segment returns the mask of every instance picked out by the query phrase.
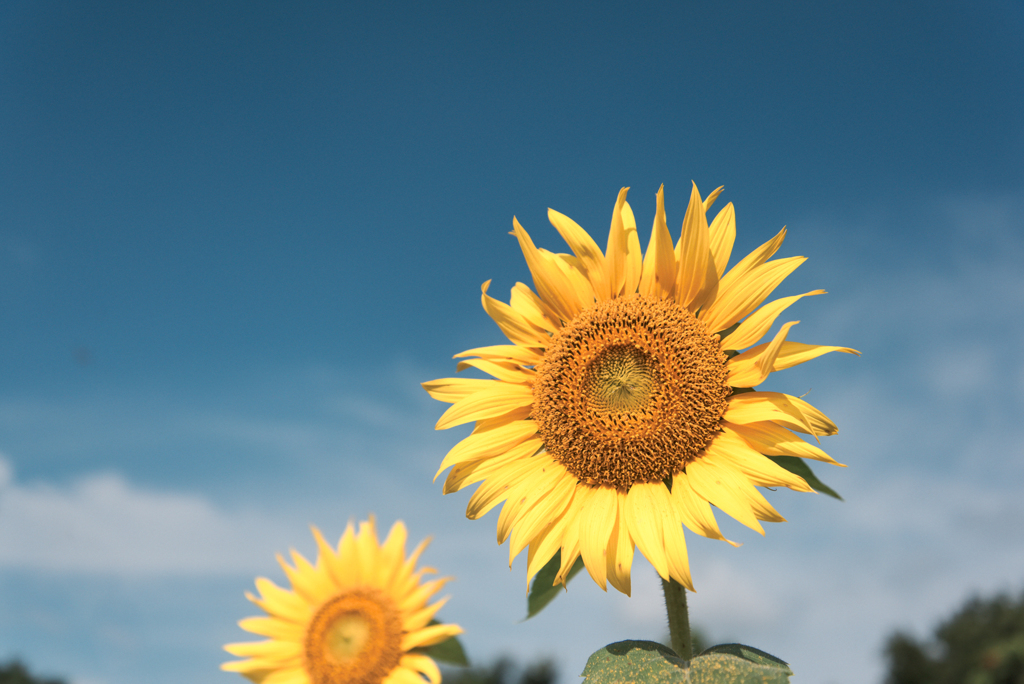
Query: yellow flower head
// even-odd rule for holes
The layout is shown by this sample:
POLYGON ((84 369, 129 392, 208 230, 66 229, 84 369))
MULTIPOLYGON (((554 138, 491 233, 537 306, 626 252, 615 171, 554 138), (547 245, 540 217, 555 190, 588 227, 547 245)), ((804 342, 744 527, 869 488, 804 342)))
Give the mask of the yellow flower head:
POLYGON ((781 246, 786 229, 726 271, 735 236, 735 213, 731 202, 708 224, 707 212, 722 188, 703 200, 694 184, 679 240, 673 245, 664 210, 663 188, 658 193, 654 224, 647 252, 643 255, 625 187, 618 195, 605 252, 571 219, 549 208, 548 218, 571 248, 574 255, 539 250, 515 218, 512 224, 535 285, 515 284, 509 305, 487 296, 489 281, 483 285, 482 306, 512 343, 467 350, 457 369, 477 368, 495 379, 445 378, 423 384, 433 398, 453 404, 437 423, 437 430, 476 421, 474 430, 445 456, 438 474, 451 466, 444 488, 446 494, 480 481, 466 512, 474 520, 504 501, 496 529, 499 544, 511 538, 510 561, 528 546, 528 581, 560 550, 561 568, 555 582, 562 582, 579 556, 602 589, 607 582, 628 595, 633 551, 638 546, 661 576, 693 589, 682 525, 703 536, 724 540, 713 515, 711 504, 763 535, 759 521, 784 521, 755 487, 783 487, 812 492, 805 480, 778 465, 766 456, 793 456, 837 463, 823 451, 793 434, 793 430, 818 437, 837 433, 836 425, 806 401, 785 394, 751 390, 770 374, 833 351, 856 353, 853 349, 795 343, 786 339, 795 321, 784 324, 770 342, 758 344, 782 311, 803 296, 823 294, 822 289, 761 304, 805 258, 770 259, 781 246))
POLYGON ((292 590, 280 588, 265 577, 255 580, 261 597, 246 596, 269 616, 247 618, 238 623, 245 630, 269 638, 263 641, 229 644, 224 647, 230 654, 247 659, 222 664, 222 670, 238 672, 262 684, 423 684, 423 675, 432 684, 442 681, 434 660, 418 651, 463 632, 458 625, 430 623, 447 599, 428 605, 428 601, 450 578, 423 581, 424 574, 436 572, 429 568, 415 569, 416 562, 429 540, 423 541, 407 559, 405 555, 406 529, 401 520, 395 523, 382 546, 378 541, 373 517, 360 525, 358 535, 350 522, 335 551, 315 527, 313 531, 320 553, 314 566, 295 551, 291 552, 294 568, 278 555, 279 562, 292 585, 292 590))

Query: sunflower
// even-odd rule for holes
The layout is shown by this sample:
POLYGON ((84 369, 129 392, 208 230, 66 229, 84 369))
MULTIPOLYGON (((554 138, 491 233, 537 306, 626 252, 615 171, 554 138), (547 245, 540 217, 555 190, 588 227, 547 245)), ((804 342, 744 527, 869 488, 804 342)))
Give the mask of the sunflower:
POLYGON ((467 507, 467 517, 477 519, 504 501, 497 523, 498 543, 510 540, 510 561, 528 546, 527 582, 560 551, 561 566, 554 582, 562 584, 579 556, 598 585, 630 593, 630 569, 637 546, 664 580, 674 579, 693 591, 683 528, 724 542, 711 505, 763 535, 760 521, 783 522, 756 487, 781 487, 812 492, 806 481, 767 456, 794 456, 839 465, 821 449, 795 435, 794 431, 818 437, 837 433, 836 425, 802 398, 752 389, 768 375, 830 352, 859 353, 848 348, 802 344, 786 339, 795 321, 784 324, 770 341, 759 344, 782 311, 804 296, 823 294, 822 289, 761 303, 805 258, 770 259, 783 243, 785 229, 726 271, 735 236, 735 210, 730 202, 708 223, 707 212, 723 188, 703 200, 694 184, 678 241, 673 245, 665 216, 663 186, 659 191, 649 248, 643 254, 625 187, 618 193, 605 252, 574 220, 549 208, 548 218, 573 251, 572 256, 539 249, 514 217, 512 225, 535 285, 515 284, 508 305, 487 295, 490 280, 482 285, 482 305, 511 343, 462 351, 457 369, 476 368, 494 379, 445 378, 423 384, 433 398, 452 404, 435 425, 440 430, 475 421, 473 432, 448 452, 437 474, 451 467, 443 488, 446 494, 480 482, 467 507))
POLYGON ((374 519, 360 523, 358 535, 349 523, 335 552, 316 528, 312 528, 320 554, 315 566, 292 550, 293 567, 278 555, 278 560, 293 587, 285 590, 264 577, 256 580, 259 598, 247 593, 247 598, 268 613, 267 617, 251 617, 238 622, 243 629, 269 638, 264 641, 228 644, 224 647, 230 654, 247 659, 222 664, 221 669, 238 672, 261 684, 423 684, 423 676, 432 684, 442 681, 436 662, 419 651, 463 632, 458 625, 432 623, 432 619, 447 599, 428 605, 428 601, 450 578, 422 581, 425 573, 436 572, 429 568, 415 569, 416 562, 429 540, 422 542, 407 559, 405 555, 406 529, 401 520, 395 523, 383 545, 378 543, 374 519))

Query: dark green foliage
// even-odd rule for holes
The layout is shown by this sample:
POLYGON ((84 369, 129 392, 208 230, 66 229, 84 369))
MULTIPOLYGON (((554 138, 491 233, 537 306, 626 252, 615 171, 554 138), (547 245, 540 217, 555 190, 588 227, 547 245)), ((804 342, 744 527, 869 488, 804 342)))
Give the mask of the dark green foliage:
POLYGON ((443 676, 443 684, 553 684, 557 679, 557 673, 554 664, 548 660, 541 660, 530 664, 520 671, 509 658, 501 658, 489 666, 485 667, 461 669, 445 669, 443 676))
POLYGON ((936 666, 925 652, 924 648, 911 637, 902 633, 895 633, 889 640, 886 646, 886 654, 889 664, 889 672, 886 679, 887 684, 932 684, 935 680, 935 674, 936 666))
POLYGON ((0 665, 0 684, 65 684, 64 680, 56 679, 43 679, 32 675, 28 672, 27 668, 18 661, 14 660, 4 665, 0 665))
POLYGON ((1024 684, 1024 593, 1016 601, 1004 594, 988 600, 973 598, 954 616, 939 626, 930 642, 922 643, 907 635, 899 632, 889 638, 885 651, 888 664, 886 684, 1024 684))

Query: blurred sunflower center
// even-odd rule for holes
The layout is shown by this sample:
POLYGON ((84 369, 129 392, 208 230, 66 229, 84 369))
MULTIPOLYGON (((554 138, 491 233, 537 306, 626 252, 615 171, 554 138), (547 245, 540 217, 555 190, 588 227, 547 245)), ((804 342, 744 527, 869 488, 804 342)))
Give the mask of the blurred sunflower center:
POLYGON ((581 313, 554 335, 536 372, 533 415, 548 452, 584 483, 626 490, 635 483, 663 481, 697 457, 718 432, 729 391, 725 356, 718 341, 692 313, 670 300, 650 298, 638 294, 599 302, 581 313))
POLYGON ((369 588, 358 588, 337 596, 323 604, 310 622, 305 639, 305 654, 307 669, 314 684, 330 684, 343 683, 368 684, 380 682, 399 662, 401 655, 401 624, 397 610, 392 601, 377 590, 369 588))

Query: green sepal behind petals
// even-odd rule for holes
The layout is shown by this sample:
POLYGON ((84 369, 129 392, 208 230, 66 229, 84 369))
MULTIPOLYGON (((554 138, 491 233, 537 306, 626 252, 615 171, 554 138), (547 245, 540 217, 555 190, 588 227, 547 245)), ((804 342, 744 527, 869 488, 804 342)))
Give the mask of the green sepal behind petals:
MULTIPOLYGON (((561 566, 561 550, 557 550, 554 556, 538 572, 528 593, 528 613, 524 620, 531 618, 537 614, 560 593, 564 593, 564 585, 553 583, 561 566)), ((566 584, 584 568, 582 557, 578 557, 566 577, 566 584)))
POLYGON ((816 491, 833 497, 843 502, 843 498, 834 490, 823 483, 813 472, 810 467, 804 459, 792 456, 766 456, 770 459, 783 468, 795 474, 800 476, 816 491))

